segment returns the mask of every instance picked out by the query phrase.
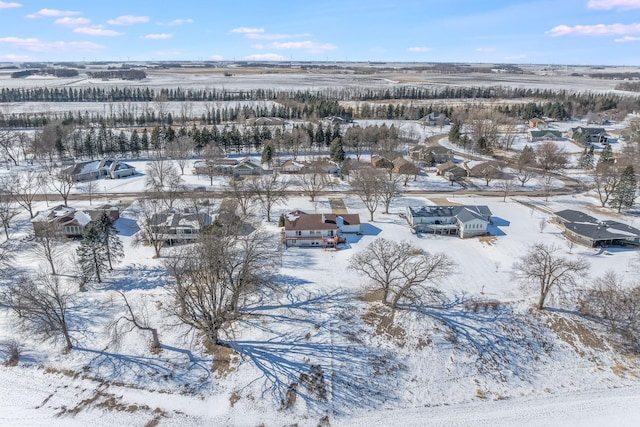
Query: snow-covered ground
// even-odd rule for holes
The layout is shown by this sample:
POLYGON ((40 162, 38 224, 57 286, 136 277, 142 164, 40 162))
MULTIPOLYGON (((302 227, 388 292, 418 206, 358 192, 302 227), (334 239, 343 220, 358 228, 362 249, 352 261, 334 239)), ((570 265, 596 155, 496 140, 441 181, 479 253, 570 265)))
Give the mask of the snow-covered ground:
MULTIPOLYGON (((540 221, 550 219, 549 211, 591 205, 593 198, 577 195, 551 198, 548 202, 526 197, 496 198, 444 195, 432 201, 420 195, 396 198, 388 215, 377 212, 373 223, 366 223, 361 236, 350 236, 348 245, 338 251, 290 248, 284 251, 278 277, 281 291, 270 295, 269 302, 253 302, 252 320, 237 323, 232 340, 236 352, 230 372, 212 371, 212 356, 203 351, 196 338, 186 340, 164 308, 171 302, 166 293, 167 276, 162 263, 172 252, 163 250, 163 258, 154 260, 151 247, 134 246, 136 202, 123 212, 117 224, 127 255, 105 282, 79 294, 73 314, 75 349, 62 355, 58 344, 23 335, 9 312, 0 313, 0 344, 18 336, 26 349, 20 367, 0 367, 0 420, 6 425, 144 425, 157 418, 159 425, 285 425, 293 423, 314 426, 326 415, 332 426, 381 425, 502 425, 636 425, 640 418, 638 368, 636 361, 614 351, 604 339, 591 340, 579 326, 580 316, 553 311, 540 315, 529 310, 535 298, 534 292, 525 292, 513 278, 512 264, 533 242, 556 243, 562 256, 588 258, 592 269, 581 285, 611 269, 624 273, 627 282, 640 280, 638 251, 600 251, 583 247, 568 248, 556 225, 548 224, 541 232, 540 221), (391 326, 384 326, 389 313, 366 297, 367 282, 347 266, 351 258, 377 237, 407 241, 430 252, 446 252, 457 265, 451 275, 437 284, 453 303, 450 307, 400 311, 391 326), (437 203, 486 204, 493 211, 495 238, 462 240, 454 237, 411 234, 401 214, 409 206, 437 203), (110 319, 123 310, 115 290, 122 290, 137 307, 147 307, 150 322, 158 327, 164 348, 160 355, 148 352, 148 337, 138 332, 126 337, 117 348, 104 330, 110 319), (280 400, 287 388, 314 364, 322 365, 329 399, 326 403, 300 398, 292 408, 282 411, 280 400), (464 302, 475 300, 497 301, 498 305, 472 312, 464 302), (567 316, 571 339, 564 338, 557 328, 559 316, 567 316)), ((24 242, 17 248, 23 269, 37 268, 38 259, 29 250, 31 243, 23 238, 30 227, 22 213, 12 240, 24 242)), ((296 197, 275 208, 274 213, 298 208, 310 213, 330 211, 327 197, 312 203, 305 197, 296 197)), ((369 215, 355 195, 342 198, 350 212, 359 212, 364 222, 369 215)), ((564 307, 565 303, 552 297, 550 307, 564 307)), ((263 225, 276 236, 277 228, 274 223, 263 225)), ((79 244, 69 241, 67 255, 79 244)))

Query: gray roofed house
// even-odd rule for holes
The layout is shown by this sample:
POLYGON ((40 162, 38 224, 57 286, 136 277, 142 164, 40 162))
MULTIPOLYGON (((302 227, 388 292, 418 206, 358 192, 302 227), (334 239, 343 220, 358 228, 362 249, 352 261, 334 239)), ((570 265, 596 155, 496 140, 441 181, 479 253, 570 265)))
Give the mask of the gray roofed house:
POLYGON ((571 137, 577 142, 584 144, 584 145, 598 143, 604 143, 608 142, 609 138, 608 134, 604 128, 599 128, 585 127, 579 126, 571 129, 571 137))
POLYGON ((530 129, 528 133, 528 140, 532 142, 545 141, 558 141, 563 139, 563 135, 561 131, 557 130, 552 130, 548 129, 544 130, 538 130, 530 129))
POLYGON ((456 235, 462 238, 484 235, 488 234, 488 225, 491 224, 491 210, 486 206, 483 205, 479 206, 426 206, 419 208, 407 207, 407 219, 412 229, 416 232, 420 232, 437 234, 456 235))
POLYGON ((171 209, 153 215, 150 220, 150 223, 157 240, 161 239, 171 244, 175 243, 192 242, 197 240, 203 229, 213 223, 212 218, 208 213, 197 213, 189 211, 182 211, 175 209, 171 209))
POLYGON ((103 177, 114 179, 135 175, 136 171, 135 168, 117 159, 104 158, 106 159, 78 163, 64 170, 69 173, 70 173, 73 180, 78 181, 94 180, 103 177))
POLYGON ((600 221, 596 218, 578 211, 572 210, 564 210, 555 213, 557 222, 564 227, 564 233, 566 237, 573 241, 590 247, 609 246, 624 246, 628 245, 637 246, 640 244, 640 230, 617 221, 611 220, 600 221))

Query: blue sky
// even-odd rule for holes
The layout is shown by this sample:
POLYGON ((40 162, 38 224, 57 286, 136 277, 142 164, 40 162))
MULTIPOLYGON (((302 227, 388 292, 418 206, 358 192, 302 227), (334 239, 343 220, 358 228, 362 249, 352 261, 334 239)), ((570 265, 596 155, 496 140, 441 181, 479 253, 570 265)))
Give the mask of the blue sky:
POLYGON ((0 0, 0 61, 55 61, 236 60, 354 61, 468 62, 640 65, 640 0, 435 0, 223 0, 176 1, 142 0, 84 0, 54 1, 0 0))

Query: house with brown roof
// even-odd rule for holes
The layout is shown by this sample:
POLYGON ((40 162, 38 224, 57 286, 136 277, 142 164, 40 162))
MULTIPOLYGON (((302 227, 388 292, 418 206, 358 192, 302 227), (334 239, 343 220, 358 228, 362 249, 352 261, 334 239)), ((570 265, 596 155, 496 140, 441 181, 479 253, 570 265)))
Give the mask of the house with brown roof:
POLYGON ((394 166, 393 172, 397 174, 412 175, 417 175, 419 171, 417 167, 412 162, 408 160, 403 157, 399 157, 395 159, 392 162, 394 166))
POLYGON ((535 117, 531 118, 528 122, 528 126, 529 128, 538 129, 547 129, 548 127, 548 123, 542 119, 535 117))
POLYGON ((394 165, 392 161, 385 157, 381 156, 372 156, 371 160, 371 164, 374 168, 393 169, 394 165))
POLYGON ((345 241, 341 234, 348 233, 360 233, 360 219, 358 214, 340 214, 342 215, 324 213, 320 214, 308 214, 299 210, 295 210, 284 215, 284 229, 282 235, 284 243, 286 247, 333 247, 345 241))

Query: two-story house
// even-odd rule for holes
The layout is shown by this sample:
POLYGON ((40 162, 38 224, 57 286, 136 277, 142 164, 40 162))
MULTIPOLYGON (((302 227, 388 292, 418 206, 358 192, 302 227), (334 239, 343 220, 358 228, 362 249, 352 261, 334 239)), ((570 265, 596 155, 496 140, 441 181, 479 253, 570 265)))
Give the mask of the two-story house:
POLYGON ((284 223, 283 240, 286 247, 334 247, 345 240, 340 236, 344 233, 360 233, 360 219, 358 214, 344 214, 340 215, 332 214, 308 214, 299 210, 295 210, 284 215, 284 223))

